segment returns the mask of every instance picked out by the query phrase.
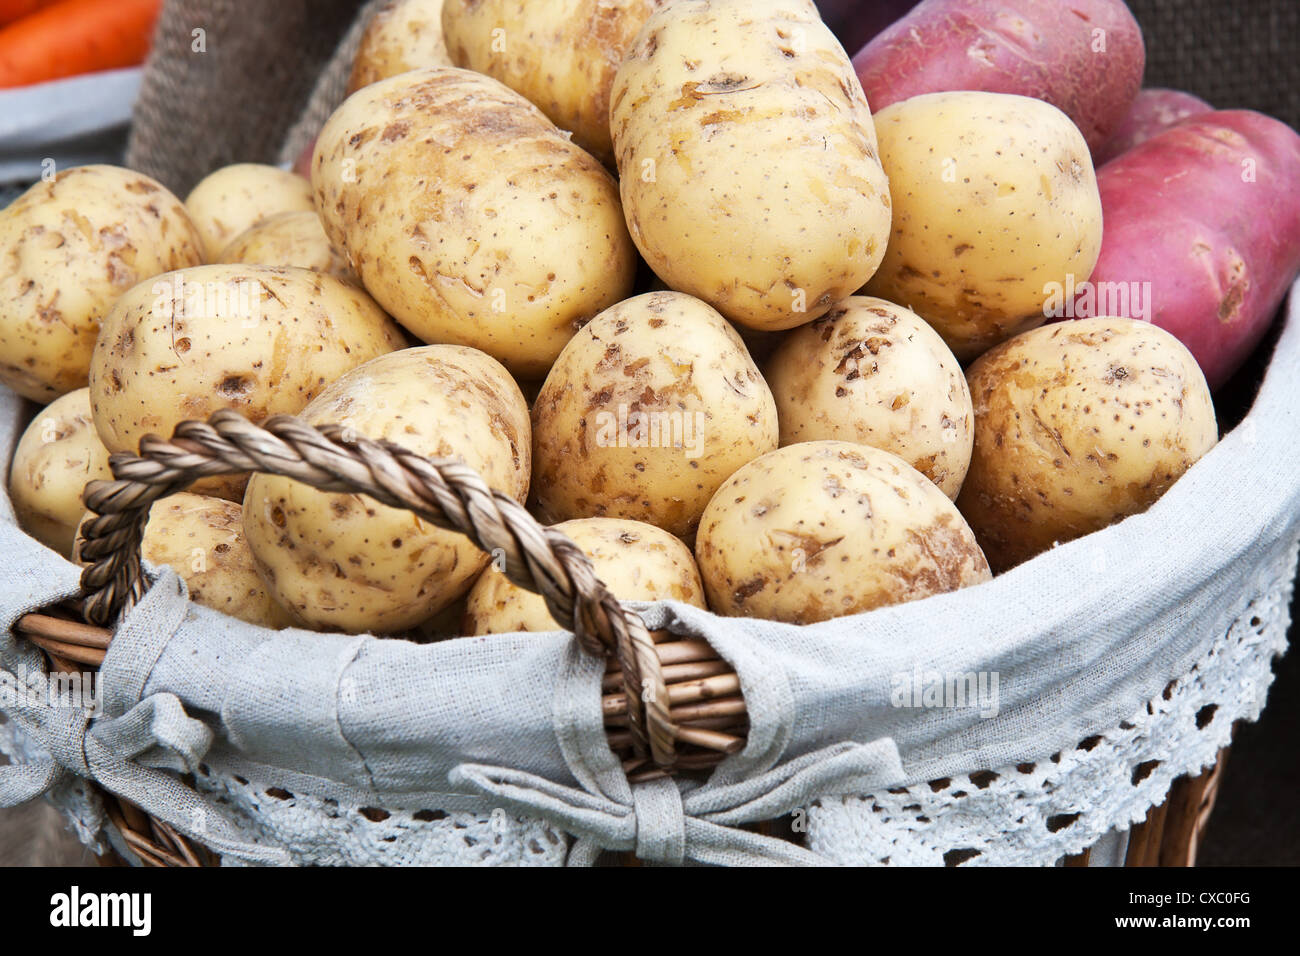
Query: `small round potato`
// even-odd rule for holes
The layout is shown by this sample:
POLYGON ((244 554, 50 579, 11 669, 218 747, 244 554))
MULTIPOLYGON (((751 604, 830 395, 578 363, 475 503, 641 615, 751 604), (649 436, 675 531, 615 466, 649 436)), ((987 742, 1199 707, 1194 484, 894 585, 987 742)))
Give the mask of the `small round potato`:
POLYGON ((333 245, 345 253, 369 293, 421 341, 462 344, 486 351, 521 377, 542 377, 573 333, 598 312, 629 295, 635 279, 636 256, 624 223, 616 185, 604 167, 572 143, 525 99, 489 77, 452 67, 411 71, 364 88, 347 99, 321 130, 314 156, 312 179, 325 229, 333 245))
POLYGON ((204 244, 179 199, 150 177, 112 166, 94 165, 71 168, 35 185, 0 213, 0 382, 26 397, 43 404, 86 384, 91 355, 101 319, 124 292, 141 281, 168 271, 202 263, 204 244))
POLYGON ((185 200, 185 207, 203 237, 208 262, 216 262, 224 249, 239 234, 273 215, 288 211, 314 211, 311 184, 302 176, 273 166, 251 163, 242 163, 221 168, 209 174, 194 187, 185 200))
POLYGON ((958 502, 997 572, 1006 570, 1060 543, 1078 538, 1148 508, 1217 442, 1217 422, 1206 379, 1189 351, 1171 334, 1153 325, 1130 319, 1108 317, 1064 322, 1024 333, 983 355, 967 372, 976 418, 973 460, 958 502))
POLYGON ((538 502, 549 520, 604 516, 645 521, 685 539, 693 534, 703 510, 717 487, 741 465, 778 446, 777 410, 771 394, 735 330, 707 304, 678 292, 657 292, 626 300, 598 315, 571 340, 547 378, 533 408, 535 483, 538 502))
POLYGON ((864 291, 913 309, 937 329, 963 363, 1014 334, 1043 324, 1050 283, 1085 282, 1098 261, 1102 233, 1101 199, 1088 147, 1080 131, 1062 111, 1044 101, 1010 94, 965 91, 920 95, 889 106, 875 115, 881 161, 889 178, 894 211, 892 231, 884 261, 864 291))
MULTIPOLYGON (((659 529, 641 522, 604 518, 589 518, 563 522, 553 527, 573 540, 591 559, 597 576, 620 601, 675 600, 705 608, 703 588, 692 553, 679 539, 659 529)), ((568 624, 558 624, 550 614, 542 597, 515 585, 495 567, 485 569, 469 592, 465 614, 466 633, 475 635, 523 631, 536 632, 568 629, 568 624)))
POLYGON ((347 87, 348 95, 368 85, 413 69, 452 65, 443 38, 442 16, 443 0, 388 0, 372 16, 363 33, 347 87))
POLYGON ((9 478, 9 494, 20 526, 39 541, 65 557, 71 557, 76 528, 85 512, 82 495, 86 483, 93 480, 112 480, 108 453, 93 426, 88 389, 80 388, 57 399, 36 415, 18 443, 13 456, 9 478))
MULTIPOLYGON (((256 423, 278 413, 295 414, 341 374, 374 357, 405 346, 401 332, 362 290, 332 277, 302 269, 277 269, 246 265, 209 265, 178 271, 138 285, 122 296, 105 320, 91 363, 90 390, 95 426, 110 451, 136 451, 141 437, 152 432, 169 436, 179 422, 189 419, 205 420, 219 408, 233 408, 256 423)), ((236 475, 203 480, 194 487, 203 493, 229 497, 242 495, 244 479, 236 475)))
POLYGON ((857 442, 894 453, 932 480, 950 499, 956 499, 968 467, 973 443, 974 417, 964 372, 939 335, 913 312, 880 299, 856 296, 844 300, 825 316, 790 333, 768 363, 765 376, 777 403, 782 446, 821 439, 857 442))
POLYGON ((251 624, 277 629, 291 626, 292 618, 269 594, 258 573, 243 533, 242 507, 236 502, 189 493, 176 493, 156 502, 151 508, 141 547, 143 558, 153 566, 169 566, 187 583, 190 598, 197 603, 251 624))
POLYGON ((277 267, 297 267, 334 276, 354 284, 360 284, 345 258, 330 245, 319 217, 314 211, 297 211, 277 214, 246 230, 234 239, 216 259, 221 263, 239 263, 277 267))
POLYGON ((951 501, 933 483, 895 455, 868 446, 836 441, 817 441, 787 446, 741 467, 718 491, 703 514, 695 552, 711 608, 717 613, 806 624, 951 591, 989 580, 989 567, 970 529, 951 501))
MULTIPOLYGON (((244 502, 245 531, 262 576, 276 599, 307 626, 350 632, 395 633, 421 624, 461 596, 489 559, 464 536, 429 525, 408 511, 387 507, 364 495, 325 493, 284 477, 256 474, 249 483, 244 502)), ((462 461, 478 472, 489 486, 522 502, 527 496, 530 473, 530 439, 527 407, 517 385, 502 366, 483 353, 461 346, 437 345, 404 350, 377 358, 339 378, 302 411, 301 418, 312 424, 339 424, 368 439, 388 439, 419 455, 462 461)))

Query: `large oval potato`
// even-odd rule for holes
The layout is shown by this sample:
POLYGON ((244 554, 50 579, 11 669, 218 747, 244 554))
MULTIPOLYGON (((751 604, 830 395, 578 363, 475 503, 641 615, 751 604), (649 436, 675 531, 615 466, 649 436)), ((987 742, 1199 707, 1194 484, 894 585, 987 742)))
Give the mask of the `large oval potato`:
POLYGON ((875 116, 881 160, 889 177, 894 206, 893 232, 883 262, 865 292, 910 307, 936 328, 959 359, 966 362, 1001 341, 1044 322, 1050 284, 1087 281, 1097 261, 1102 237, 1101 203, 1091 158, 1084 138, 1066 115, 1046 102, 1015 95, 978 92, 957 92, 920 95, 883 109, 875 116))
POLYGON ((82 494, 87 481, 112 479, 108 451, 98 437, 93 424, 88 389, 82 388, 63 395, 37 414, 24 433, 13 453, 8 483, 10 499, 20 526, 40 542, 65 557, 71 557, 76 528, 85 512, 82 494))
POLYGON ((709 305, 680 293, 660 292, 635 297, 606 310, 579 332, 560 355, 533 406, 535 497, 549 521, 602 515, 644 521, 682 537, 690 537, 715 489, 741 465, 777 446, 778 430, 775 402, 738 334, 709 305))
POLYGON ((264 164, 240 163, 215 170, 194 186, 185 201, 185 207, 203 237, 208 261, 215 262, 225 247, 242 232, 276 214, 291 211, 314 211, 311 185, 305 178, 295 173, 264 164))
MULTIPOLYGON (((704 591, 692 553, 676 536, 642 522, 605 518, 588 518, 563 522, 554 526, 576 543, 591 560, 597 576, 620 601, 676 600, 704 608, 704 591)), ((544 598, 515 585, 502 573, 491 566, 484 570, 468 594, 465 617, 466 633, 475 635, 521 631, 536 632, 568 629, 571 622, 558 624, 548 611, 544 598)))
POLYGON ((217 262, 230 264, 239 263, 277 267, 295 267, 328 274, 340 279, 360 284, 345 258, 331 246, 319 217, 314 211, 292 211, 275 215, 246 230, 229 243, 217 258, 217 262))
MULTIPOLYGON (((429 525, 410 512, 385 506, 364 495, 326 493, 286 478, 257 473, 249 483, 244 502, 245 533, 262 575, 276 599, 307 626, 351 632, 392 633, 415 627, 461 596, 489 559, 463 535, 429 525)), ((388 439, 419 455, 463 461, 492 487, 522 502, 527 496, 530 472, 529 412, 518 387, 504 368, 482 352, 458 346, 438 345, 403 350, 372 360, 335 381, 300 414, 310 424, 340 424, 371 440, 388 439)))
POLYGON ((635 277, 636 257, 624 224, 615 183, 600 163, 567 140, 532 104, 491 78, 455 68, 416 70, 367 86, 350 97, 332 116, 319 136, 311 172, 319 209, 331 242, 346 254, 368 291, 402 324, 423 341, 456 343, 482 349, 523 377, 542 377, 573 333, 593 315, 629 294, 635 277))
POLYGON ((651 16, 618 71, 612 93, 611 121, 624 207, 632 237, 647 262, 669 287, 702 298, 731 320, 756 329, 786 329, 811 321, 862 286, 880 264, 889 237, 890 195, 878 158, 871 113, 848 58, 808 0, 677 0, 651 16))
POLYGON ((782 445, 817 440, 840 440, 860 443, 894 453, 932 480, 949 498, 955 499, 964 479, 972 451, 975 422, 964 371, 938 334, 913 312, 880 299, 856 296, 846 299, 820 319, 789 334, 768 363, 765 376, 777 403, 782 445))
POLYGON ((112 166, 94 165, 69 169, 35 185, 0 213, 0 381, 22 396, 44 403, 86 384, 91 355, 101 319, 124 292, 141 281, 168 271, 202 263, 203 243, 180 200, 148 176, 112 166))
MULTIPOLYGON (((135 451, 142 436, 153 432, 168 436, 183 419, 205 420, 219 408, 233 408, 256 423, 274 414, 298 412, 336 378, 369 359, 405 346, 403 334, 364 292, 338 279, 301 269, 277 269, 246 265, 213 265, 178 271, 138 285, 123 295, 106 318, 91 361, 90 394, 96 429, 110 451, 135 451)), ((227 498, 242 493, 243 479, 235 475, 201 481, 195 488, 227 498)))
POLYGON ((559 128, 572 132, 574 142, 609 166, 614 162, 609 119, 610 90, 617 69, 645 21, 666 0, 448 0, 443 5, 442 20, 447 49, 455 64, 492 76, 536 104, 559 128))
POLYGON ((413 69, 452 65, 443 37, 442 18, 443 0, 389 0, 377 9, 366 26, 359 45, 347 88, 349 94, 367 85, 413 69))
POLYGON ((848 442, 819 441, 790 445, 748 463, 719 488, 703 515, 696 545, 697 559, 711 608, 717 613, 805 624, 952 591, 990 579, 989 567, 974 536, 952 502, 929 480, 898 457, 881 450, 848 442))
POLYGON ((986 353, 967 372, 977 420, 972 463, 958 502, 996 570, 1006 570, 1061 542, 1073 540, 1147 508, 1217 442, 1217 424, 1208 386, 1192 355, 1175 337, 1156 326, 1125 318, 1104 317, 1057 324, 1025 333, 986 353))

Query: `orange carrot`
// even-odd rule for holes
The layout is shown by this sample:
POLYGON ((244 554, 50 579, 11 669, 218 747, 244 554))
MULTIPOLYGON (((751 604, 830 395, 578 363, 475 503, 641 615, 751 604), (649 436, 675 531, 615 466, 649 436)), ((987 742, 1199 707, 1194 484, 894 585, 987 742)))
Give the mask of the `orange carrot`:
POLYGON ((27 85, 85 73, 132 66, 143 62, 150 45, 153 27, 163 0, 59 0, 55 3, 0 29, 0 89, 27 85))
POLYGON ((0 27, 13 22, 33 12, 42 7, 50 5, 57 0, 0 0, 0 27))

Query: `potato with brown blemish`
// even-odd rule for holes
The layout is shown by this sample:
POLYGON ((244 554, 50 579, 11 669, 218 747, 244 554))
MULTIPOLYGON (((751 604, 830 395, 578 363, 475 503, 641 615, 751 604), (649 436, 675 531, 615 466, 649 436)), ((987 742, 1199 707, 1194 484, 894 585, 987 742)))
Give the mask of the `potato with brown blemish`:
POLYGON ((952 500, 957 497, 968 467, 973 443, 974 417, 964 372, 939 335, 914 312, 881 299, 854 295, 840 303, 825 316, 790 333, 767 364, 765 376, 777 403, 782 446, 821 439, 855 442, 893 452, 929 478, 952 500))
POLYGON ((271 216, 287 211, 314 211, 311 185, 303 176, 266 164, 240 163, 215 170, 198 183, 186 197, 185 206, 204 240, 207 260, 214 263, 228 244, 247 229, 264 221, 271 216))
POLYGON ((84 385, 100 321, 123 293, 141 281, 171 270, 201 264, 204 244, 180 201, 155 180, 126 169, 93 164, 61 171, 52 179, 38 183, 0 212, 0 381, 19 394, 43 404, 84 385))
POLYGON ((239 263, 277 267, 295 267, 323 273, 360 285, 359 281, 342 255, 331 246, 319 217, 314 211, 292 211, 275 215, 248 229, 231 241, 215 260, 220 263, 239 263))
POLYGON ((542 377, 573 333, 595 314, 630 294, 635 277, 636 255, 626 231, 615 182, 599 162, 573 144, 531 103, 491 78, 454 67, 413 71, 367 86, 350 97, 331 117, 318 138, 311 171, 318 207, 331 243, 346 255, 368 291, 406 328, 423 341, 461 344, 484 350, 521 377, 542 377))
MULTIPOLYGON (((704 608, 704 591, 693 555, 681 540, 662 530, 641 522, 607 518, 587 518, 563 522, 553 527, 568 536, 591 560, 596 574, 619 601, 645 601, 674 600, 704 608)), ((475 635, 522 631, 539 632, 569 629, 571 622, 556 623, 541 596, 515 585, 491 564, 480 576, 468 594, 464 632, 475 635)))
POLYGON ((811 321, 860 288, 879 266, 889 237, 890 197, 867 101, 847 56, 808 0, 677 0, 650 16, 615 77, 611 105, 611 126, 629 231, 645 259, 669 287, 701 298, 731 320, 755 329, 788 329, 811 321))
POLYGON ((867 446, 837 441, 817 441, 785 446, 742 467, 716 493, 702 517, 695 551, 711 608, 717 613, 807 624, 952 591, 989 580, 990 570, 975 537, 951 501, 928 479, 895 455, 867 446))
POLYGON ((615 73, 646 19, 666 0, 448 0, 443 5, 442 20, 447 49, 455 64, 496 78, 538 106, 560 129, 572 132, 574 142, 606 164, 614 164, 609 118, 610 92, 615 73))
MULTIPOLYGON (((465 536, 429 524, 408 511, 382 505, 365 495, 325 493, 284 477, 257 474, 250 481, 244 501, 244 529, 262 575, 275 598, 307 626, 350 632, 394 633, 420 625, 459 598, 490 559, 465 536)), ((338 379, 300 414, 309 424, 337 424, 371 440, 387 439, 419 455, 461 461, 477 472, 489 486, 523 503, 527 495, 530 475, 530 435, 527 407, 515 382, 501 365, 482 352, 460 346, 436 345, 403 350, 373 360, 338 379)))
POLYGON ((349 94, 368 85, 413 69, 452 65, 443 37, 442 18, 443 0, 389 0, 376 10, 364 30, 353 65, 347 89, 349 94))
POLYGON ((13 454, 8 484, 10 498, 20 526, 40 542, 65 557, 70 557, 76 529, 85 511, 82 494, 87 481, 112 479, 108 451, 98 437, 92 419, 88 389, 82 388, 60 397, 38 413, 24 433, 13 454))
POLYGON ((1073 540, 1145 510, 1217 442, 1217 423, 1208 385, 1192 354, 1171 334, 1151 324, 1130 319, 1108 317, 1059 323, 1025 333, 984 354, 967 372, 976 416, 974 454, 958 505, 975 531, 995 570, 1004 571, 1062 542, 1073 540))
MULTIPOLYGON (((146 433, 169 436, 177 424, 188 419, 206 420, 216 410, 230 407, 256 423, 274 414, 296 414, 335 379, 363 362, 406 345, 401 331, 363 291, 334 277, 296 268, 278 269, 240 264, 203 266, 174 272, 140 284, 124 294, 105 319, 90 365, 90 395, 96 429, 110 451, 135 451, 146 433)), ((244 476, 202 479, 194 488, 204 493, 236 498, 243 492, 244 476)))
POLYGON ((1080 131, 1064 113, 1044 101, 1016 95, 969 91, 920 95, 889 106, 875 115, 881 161, 889 178, 894 211, 892 232, 883 262, 864 292, 910 307, 934 326, 960 360, 967 361, 1016 334, 1044 323, 1051 284, 1084 283, 1097 265, 1102 235, 1101 199, 1088 147, 1080 131))
POLYGON ((690 537, 715 489, 740 466, 778 445, 778 424, 773 398, 736 331, 709 305, 682 293, 657 291, 626 300, 598 315, 573 338, 554 365, 533 407, 535 482, 538 504, 549 521, 586 517, 617 517, 647 522, 681 537, 690 537))

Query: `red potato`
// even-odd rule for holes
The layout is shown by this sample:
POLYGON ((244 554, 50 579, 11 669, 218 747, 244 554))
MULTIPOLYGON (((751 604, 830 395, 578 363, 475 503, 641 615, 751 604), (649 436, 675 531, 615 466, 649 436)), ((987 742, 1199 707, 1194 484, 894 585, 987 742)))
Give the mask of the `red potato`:
POLYGON ((1179 338, 1196 357, 1212 389, 1222 385, 1250 354, 1267 329, 1300 266, 1300 135, 1283 123, 1254 111, 1218 111, 1183 121, 1110 162, 1097 173, 1105 224, 1100 258, 1081 297, 1074 300, 1074 316, 1111 315, 1147 319, 1179 338))
POLYGON ((1148 88, 1140 90, 1128 114, 1114 135, 1094 156, 1095 165, 1100 166, 1185 119, 1211 112, 1214 107, 1192 94, 1176 90, 1160 88, 1148 88))
POLYGON ((1091 150, 1099 149, 1119 127, 1139 89, 1145 64, 1145 50, 1139 26, 1122 0, 924 0, 855 55, 853 63, 873 113, 896 102, 922 94, 966 90, 1016 94, 1045 100, 1066 113, 1082 132, 1091 150))
POLYGON ((855 52, 877 35, 916 6, 918 0, 816 0, 816 5, 824 22, 841 42, 847 52, 855 52))

